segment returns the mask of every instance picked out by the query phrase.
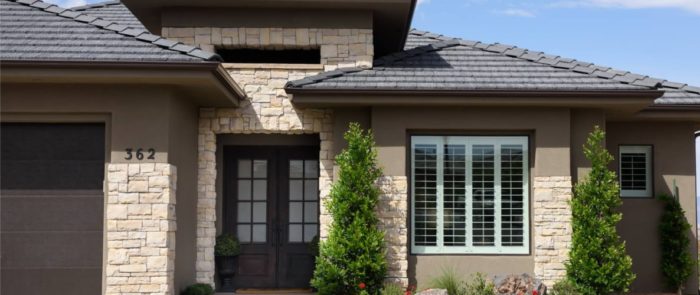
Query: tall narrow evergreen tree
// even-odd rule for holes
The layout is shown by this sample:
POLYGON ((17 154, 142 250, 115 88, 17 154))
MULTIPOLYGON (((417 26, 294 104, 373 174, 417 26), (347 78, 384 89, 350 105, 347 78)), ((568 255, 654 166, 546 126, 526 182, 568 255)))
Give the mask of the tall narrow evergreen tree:
POLYGON ((683 286, 692 274, 696 264, 691 254, 691 239, 688 237, 691 232, 691 226, 686 219, 684 211, 677 197, 668 196, 664 195, 659 198, 664 204, 664 211, 659 225, 662 253, 661 268, 666 284, 669 288, 673 288, 678 294, 682 294, 683 286))
POLYGON ((344 136, 348 143, 348 147, 335 158, 340 170, 337 179, 334 183, 326 205, 332 217, 328 239, 320 243, 319 255, 316 260, 316 266, 311 284, 317 289, 319 295, 332 294, 379 294, 386 271, 384 244, 384 233, 378 229, 378 221, 375 212, 380 193, 376 183, 382 172, 377 165, 374 139, 371 131, 365 132, 354 122, 344 136))
POLYGON ((589 136, 583 148, 585 156, 592 163, 592 169, 587 178, 576 185, 571 203, 573 232, 571 249, 566 267, 568 280, 581 292, 588 295, 602 295, 626 292, 635 277, 631 270, 632 262, 625 249, 625 243, 620 238, 616 230, 616 224, 621 220, 622 216, 618 209, 622 202, 620 198, 620 191, 615 172, 608 169, 608 164, 612 161, 613 157, 603 146, 605 134, 597 125, 594 130, 589 136))

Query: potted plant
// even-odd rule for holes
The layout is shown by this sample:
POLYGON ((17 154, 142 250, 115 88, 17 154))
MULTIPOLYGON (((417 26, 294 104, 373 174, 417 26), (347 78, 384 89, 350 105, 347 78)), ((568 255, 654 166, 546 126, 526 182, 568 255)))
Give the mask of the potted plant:
POLYGON ((216 266, 221 284, 221 291, 234 291, 233 278, 237 265, 237 257, 240 253, 240 246, 236 237, 230 234, 223 234, 218 236, 216 240, 215 250, 216 266))

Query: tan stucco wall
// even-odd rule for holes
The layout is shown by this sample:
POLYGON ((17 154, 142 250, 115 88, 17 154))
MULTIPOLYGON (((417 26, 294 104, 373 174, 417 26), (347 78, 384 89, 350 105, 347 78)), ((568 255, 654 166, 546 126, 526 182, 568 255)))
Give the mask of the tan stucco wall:
MULTIPOLYGON (((408 137, 411 133, 428 134, 437 132, 450 134, 473 135, 495 134, 508 135, 529 135, 531 144, 530 151, 531 177, 542 176, 569 176, 570 115, 568 109, 518 108, 472 108, 462 107, 444 108, 374 107, 371 116, 371 125, 376 137, 379 161, 387 176, 408 176, 407 165, 408 137)), ((408 269, 410 282, 422 285, 428 283, 432 277, 439 275, 442 269, 452 268, 465 276, 475 272, 492 274, 515 273, 534 273, 535 267, 534 250, 535 244, 532 240, 536 232, 531 221, 530 231, 531 245, 530 255, 408 255, 408 269)), ((534 212, 534 202, 530 201, 530 212, 534 212)), ((531 184, 531 197, 533 189, 531 184)))
MULTIPOLYGON (((691 233, 692 241, 696 240, 697 225, 696 218, 695 166, 694 123, 670 122, 607 122, 607 148, 617 158, 620 144, 634 144, 653 145, 654 192, 658 195, 672 193, 674 179, 679 189, 681 203, 686 212, 686 216, 693 229, 691 233)), ((658 221, 663 209, 660 202, 652 198, 624 198, 621 209, 624 217, 618 227, 621 237, 627 241, 627 249, 633 260, 633 269, 638 276, 632 286, 632 290, 655 291, 663 291, 663 283, 660 271, 660 252, 658 232, 658 221)), ((686 288, 687 294, 694 294, 698 287, 697 274, 691 276, 686 288)), ((691 242, 692 251, 697 259, 697 243, 691 242)), ((618 164, 615 160, 610 167, 617 171, 618 164)))
MULTIPOLYGON (((0 107, 3 121, 40 122, 85 122, 104 121, 106 125, 106 162, 114 164, 119 163, 169 163, 180 170, 177 176, 177 201, 175 217, 185 221, 178 224, 176 236, 177 254, 175 261, 175 281, 179 283, 176 289, 194 282, 195 244, 196 206, 198 107, 183 99, 177 97, 174 90, 161 87, 150 87, 101 85, 3 84, 0 91, 0 107), (125 159, 125 148, 153 148, 157 150, 154 160, 145 159, 141 161, 125 159)), ((108 253, 109 240, 105 234, 104 252, 108 253)), ((105 263, 111 258, 105 253, 105 263)))
POLYGON ((40 84, 3 84, 0 90, 1 99, 0 104, 4 121, 16 118, 27 121, 37 120, 41 121, 45 118, 58 115, 77 118, 102 114, 110 116, 107 133, 109 143, 110 155, 106 161, 118 163, 128 161, 124 159, 126 155, 124 150, 129 147, 136 148, 140 147, 156 149, 156 160, 144 160, 144 162, 166 162, 168 158, 169 142, 168 136, 169 120, 167 109, 170 100, 173 96, 172 92, 166 90, 149 87, 125 87, 105 85, 62 85, 40 84))
POLYGON ((606 120, 604 111, 596 109, 573 109, 571 113, 571 173, 573 181, 576 182, 582 179, 591 169, 591 164, 585 157, 583 153, 583 146, 586 142, 589 133, 593 131, 595 126, 598 126, 605 131, 606 120))
POLYGON ((197 182, 197 165, 198 107, 187 101, 179 100, 172 102, 170 117, 170 130, 175 132, 171 132, 170 143, 171 151, 169 155, 170 162, 178 168, 177 179, 177 193, 176 216, 178 220, 176 235, 175 280, 175 288, 176 292, 195 282, 196 240, 196 226, 197 182))
POLYGON ((531 167, 534 163, 533 176, 570 176, 569 164, 570 126, 568 109, 524 108, 473 108, 463 107, 439 108, 380 107, 372 108, 371 125, 377 141, 379 158, 386 175, 407 175, 406 164, 406 152, 407 136, 409 132, 429 133, 433 131, 480 135, 481 134, 532 135, 531 146, 536 147, 534 156, 531 160, 531 167))

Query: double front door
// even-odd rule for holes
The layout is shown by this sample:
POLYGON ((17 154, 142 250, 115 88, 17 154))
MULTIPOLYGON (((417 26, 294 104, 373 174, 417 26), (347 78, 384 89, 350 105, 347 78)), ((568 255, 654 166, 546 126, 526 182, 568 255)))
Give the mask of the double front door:
POLYGON ((224 231, 235 235, 241 243, 241 254, 238 260, 238 266, 233 285, 237 288, 308 288, 314 266, 314 258, 311 243, 319 233, 319 176, 318 147, 242 146, 226 146, 224 150, 224 231))

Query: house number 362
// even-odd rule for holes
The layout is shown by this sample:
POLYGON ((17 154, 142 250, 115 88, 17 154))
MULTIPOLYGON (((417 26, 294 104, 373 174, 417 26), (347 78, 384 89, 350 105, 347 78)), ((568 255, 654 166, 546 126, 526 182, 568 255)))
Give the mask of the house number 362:
POLYGON ((151 148, 149 148, 145 152, 143 148, 139 148, 134 151, 134 149, 132 148, 128 148, 124 151, 126 151, 126 155, 125 159, 127 160, 131 160, 135 158, 138 160, 143 160, 145 156, 145 158, 151 160, 155 159, 155 153, 156 153, 155 149, 151 148))

